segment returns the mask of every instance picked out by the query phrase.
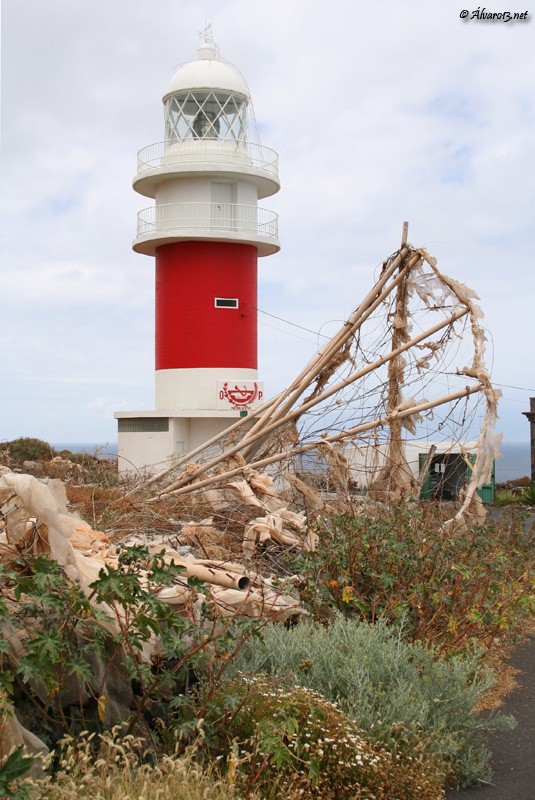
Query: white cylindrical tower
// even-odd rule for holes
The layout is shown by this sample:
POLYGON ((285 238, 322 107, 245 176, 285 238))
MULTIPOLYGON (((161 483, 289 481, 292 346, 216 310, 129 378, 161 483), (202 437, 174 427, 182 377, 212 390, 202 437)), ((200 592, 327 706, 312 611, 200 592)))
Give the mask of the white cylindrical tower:
MULTIPOLYGON (((138 169, 132 185, 138 193, 154 199, 154 205, 139 212, 134 251, 155 257, 156 284, 155 401, 157 419, 167 414, 182 446, 173 445, 172 453, 196 446, 202 438, 228 426, 239 413, 244 414, 262 400, 263 386, 258 380, 257 345, 257 258, 279 251, 277 214, 258 206, 258 201, 279 191, 278 155, 259 144, 249 92, 244 78, 234 66, 220 59, 218 49, 209 35, 204 37, 194 60, 177 68, 163 97, 165 126, 165 140, 142 149, 138 155, 138 169)), ((127 440, 120 433, 133 434, 134 411, 115 415, 119 418, 119 446, 127 440)))

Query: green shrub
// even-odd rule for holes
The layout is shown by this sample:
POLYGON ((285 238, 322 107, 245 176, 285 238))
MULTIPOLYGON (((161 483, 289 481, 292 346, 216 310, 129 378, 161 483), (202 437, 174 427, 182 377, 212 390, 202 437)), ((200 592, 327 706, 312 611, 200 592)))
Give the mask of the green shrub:
POLYGON ((522 496, 522 500, 527 503, 531 505, 535 504, 535 483, 531 483, 531 484, 523 489, 522 496))
POLYGON ((403 623, 405 636, 431 642, 442 652, 458 652, 471 647, 474 639, 484 644, 518 630, 535 609, 535 580, 533 536, 528 537, 519 518, 446 534, 441 530, 440 522, 422 510, 404 507, 380 508, 360 516, 337 516, 321 519, 317 527, 319 542, 316 552, 304 555, 296 567, 306 582, 302 596, 313 612, 321 614, 325 605, 334 606, 345 614, 373 622, 381 618, 391 623, 403 623))
POLYGON ((502 507, 510 505, 517 505, 522 503, 522 495, 514 492, 511 490, 503 490, 497 492, 494 501, 494 505, 497 507, 502 507))
POLYGON ((48 442, 36 438, 26 437, 21 437, 1 445, 1 449, 7 450, 11 460, 17 462, 43 460, 51 460, 56 454, 54 450, 48 442))
POLYGON ((89 587, 91 598, 87 597, 79 583, 69 577, 57 563, 46 557, 19 558, 8 567, 0 566, 0 623, 6 636, 0 643, 0 691, 10 697, 15 709, 32 707, 32 731, 53 747, 60 736, 66 734, 77 735, 82 729, 99 730, 121 722, 152 736, 156 721, 166 716, 165 706, 170 697, 183 691, 191 677, 207 673, 215 685, 219 675, 215 667, 220 661, 225 667, 234 648, 252 632, 258 621, 228 619, 215 630, 210 621, 210 602, 204 603, 200 613, 207 625, 196 619, 194 605, 201 587, 198 581, 190 578, 191 596, 178 615, 169 603, 156 597, 157 590, 183 576, 183 567, 166 563, 160 555, 150 554, 145 546, 124 548, 119 554, 117 567, 104 566, 89 587), (20 636, 25 645, 14 651, 9 643, 11 634, 16 642, 20 636), (146 655, 158 641, 158 652, 152 660, 146 655))
POLYGON ((501 715, 481 715, 474 713, 474 706, 493 683, 492 674, 481 667, 475 654, 469 657, 440 658, 433 650, 418 643, 405 643, 400 633, 382 622, 372 625, 338 616, 328 627, 318 624, 301 624, 289 630, 270 624, 262 632, 262 642, 246 642, 230 669, 279 676, 293 674, 293 683, 311 689, 338 703, 370 740, 382 742, 392 752, 403 752, 407 757, 415 748, 415 741, 428 757, 440 757, 449 773, 462 783, 471 783, 490 778, 489 754, 484 741, 484 733, 497 728, 512 727, 512 719, 501 715))
POLYGON ((225 758, 229 770, 235 767, 238 785, 243 791, 260 790, 262 798, 298 797, 337 800, 355 799, 376 800, 436 800, 443 796, 441 785, 444 776, 439 759, 414 749, 408 754, 392 751, 371 742, 337 706, 318 694, 302 687, 288 687, 259 676, 249 679, 239 675, 233 683, 225 687, 220 698, 214 697, 217 714, 208 714, 204 727, 210 734, 212 755, 225 758))

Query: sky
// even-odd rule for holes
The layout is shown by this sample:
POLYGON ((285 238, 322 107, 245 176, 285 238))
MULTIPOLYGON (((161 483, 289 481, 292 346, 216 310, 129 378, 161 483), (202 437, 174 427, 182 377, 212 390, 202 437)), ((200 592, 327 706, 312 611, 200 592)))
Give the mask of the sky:
MULTIPOLYGON (((284 0, 152 0, 3 0, 1 8, 2 112, 0 225, 2 238, 0 298, 0 441, 33 435, 51 442, 115 442, 114 411, 154 408, 154 261, 131 250, 137 212, 149 203, 130 188, 139 149, 164 138, 161 100, 176 65, 194 58, 201 29, 209 22, 222 57, 238 66, 249 84, 262 144, 279 152, 281 191, 260 204, 279 213, 280 252, 259 262, 259 374, 268 397, 288 384, 316 350, 323 334, 334 333, 374 283, 378 265, 399 247, 403 220, 409 221, 409 241, 437 257, 440 270, 472 287, 479 295, 488 337, 487 360, 494 382, 502 391, 499 427, 507 441, 529 440, 529 425, 523 414, 535 392, 533 333, 535 298, 533 270, 535 173, 535 26, 530 10, 523 21, 476 19, 472 0, 438 1, 284 0)), ((508 12, 525 12, 525 7, 512 0, 508 12)), ((506 10, 502 3, 484 12, 506 10)))

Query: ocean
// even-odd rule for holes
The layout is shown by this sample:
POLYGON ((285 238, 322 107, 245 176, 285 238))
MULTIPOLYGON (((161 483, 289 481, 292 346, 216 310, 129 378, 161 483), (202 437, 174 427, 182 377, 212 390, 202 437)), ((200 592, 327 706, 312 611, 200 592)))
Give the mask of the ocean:
MULTIPOLYGON (((530 458, 530 447, 529 442, 525 442, 507 442, 502 445, 501 456, 496 462, 495 476, 497 484, 531 475, 530 458)), ((100 458, 113 459, 117 457, 117 443, 112 441, 107 443, 52 443, 52 447, 57 451, 65 449, 75 453, 85 452, 91 454, 97 454, 100 458)))
POLYGON ((116 442, 106 443, 50 443, 52 448, 57 452, 64 450, 68 450, 72 453, 86 453, 90 455, 96 455, 98 458, 111 460, 117 458, 118 446, 116 442))
POLYGON ((523 442, 507 442, 502 444, 501 451, 501 457, 495 461, 495 474, 496 482, 500 483, 524 477, 531 477, 531 471, 530 445, 528 441, 523 442))

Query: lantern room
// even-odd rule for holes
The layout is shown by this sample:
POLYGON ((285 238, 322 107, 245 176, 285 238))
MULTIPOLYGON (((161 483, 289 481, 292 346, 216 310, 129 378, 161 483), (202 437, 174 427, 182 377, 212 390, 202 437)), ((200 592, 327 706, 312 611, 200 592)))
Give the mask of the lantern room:
POLYGON ((165 137, 168 143, 190 139, 216 139, 234 142, 245 142, 248 138, 247 108, 249 100, 247 86, 235 67, 220 60, 216 45, 212 42, 204 42, 197 52, 197 60, 187 64, 177 70, 163 99, 165 119, 165 137))

